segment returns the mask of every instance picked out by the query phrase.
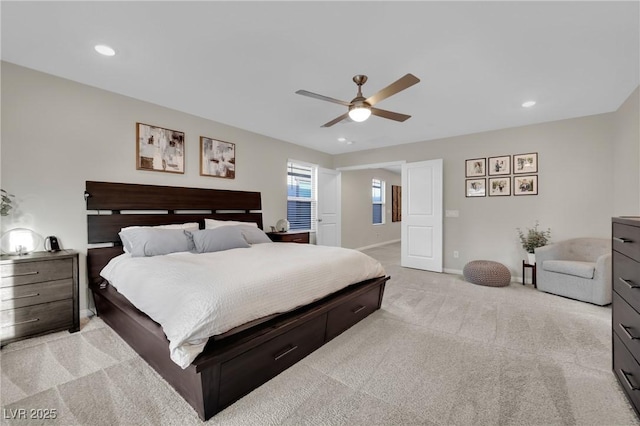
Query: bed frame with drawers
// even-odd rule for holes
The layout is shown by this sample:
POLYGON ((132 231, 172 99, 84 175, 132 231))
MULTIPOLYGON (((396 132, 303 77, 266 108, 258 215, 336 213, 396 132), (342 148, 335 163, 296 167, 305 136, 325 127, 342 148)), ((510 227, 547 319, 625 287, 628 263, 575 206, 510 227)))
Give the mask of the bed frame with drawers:
POLYGON ((190 222, 199 222, 202 227, 205 218, 254 222, 262 229, 261 198, 260 192, 251 192, 87 181, 85 195, 87 203, 88 243, 93 244, 113 243, 111 247, 89 248, 87 256, 88 283, 93 295, 98 315, 114 330, 194 408, 202 420, 206 420, 251 391, 280 373, 373 312, 380 308, 386 282, 390 277, 381 277, 354 284, 313 303, 283 314, 269 316, 235 328, 224 334, 210 338, 204 350, 187 369, 182 369, 169 358, 169 343, 160 326, 139 310, 100 277, 99 273, 109 260, 123 252, 118 233, 122 227, 136 225, 159 225, 190 222))

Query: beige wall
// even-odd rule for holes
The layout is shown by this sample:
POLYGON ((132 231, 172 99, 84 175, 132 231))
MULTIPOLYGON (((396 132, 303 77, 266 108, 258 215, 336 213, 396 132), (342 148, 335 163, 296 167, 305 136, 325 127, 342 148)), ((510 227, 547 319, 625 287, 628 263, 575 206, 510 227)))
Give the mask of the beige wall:
POLYGON ((401 175, 380 169, 366 169, 354 171, 343 171, 341 175, 342 195, 342 246, 349 248, 360 248, 400 239, 400 222, 392 222, 392 194, 391 185, 401 185, 401 175), (372 195, 371 186, 373 178, 385 180, 385 224, 372 225, 372 195))
MULTIPOLYGON (((444 158, 444 209, 460 211, 459 218, 444 218, 444 263, 447 270, 458 271, 472 259, 493 259, 508 265, 514 275, 520 275, 520 261, 525 255, 517 240, 516 227, 529 227, 538 219, 542 226, 551 228, 554 241, 579 236, 610 237, 610 217, 615 214, 640 214, 640 161, 638 127, 638 90, 631 96, 618 112, 367 151, 333 156, 194 116, 2 62, 1 89, 1 187, 17 195, 20 208, 13 217, 3 218, 2 230, 20 226, 28 227, 43 235, 58 235, 63 247, 77 249, 81 254, 81 309, 86 308, 85 258, 87 233, 83 193, 85 180, 91 180, 261 191, 265 226, 272 225, 286 214, 286 162, 288 158, 314 163, 327 168, 403 160, 414 161, 444 158), (464 159, 517 154, 538 151, 540 195, 536 196, 468 198, 464 196, 464 159), (135 121, 184 131, 186 135, 186 173, 182 175, 135 170, 135 121), (201 135, 237 143, 237 179, 229 180, 199 176, 199 139, 201 135), (452 257, 454 250, 460 251, 459 260, 452 257), (620 189, 611 189, 621 181, 625 183, 620 189)), ((352 233, 349 227, 361 222, 350 215, 359 208, 351 203, 350 191, 360 193, 348 174, 357 172, 343 172, 343 244, 349 247, 360 247, 396 238, 397 224, 389 227, 389 234, 364 228, 352 233)), ((387 211, 390 207, 390 191, 387 187, 387 211)))
POLYGON ((85 257, 87 245, 86 212, 83 193, 86 180, 107 181, 193 187, 261 191, 265 226, 274 225, 278 219, 286 216, 286 165, 288 157, 332 168, 330 155, 208 120, 7 63, 2 61, 1 90, 2 117, 1 122, 1 186, 15 195, 20 205, 20 214, 3 218, 2 230, 23 225, 44 236, 57 235, 63 247, 77 249, 81 254, 81 309, 86 308, 85 257), (152 124, 185 132, 185 174, 174 174, 136 170, 136 122, 152 124), (199 176, 199 136, 206 136, 236 143, 237 178, 233 180, 199 176))
POLYGON ((640 215, 640 109, 639 105, 640 89, 637 88, 615 114, 614 130, 611 142, 613 153, 613 216, 628 215, 640 215))
MULTIPOLYGON (((609 237, 613 198, 613 175, 611 137, 614 120, 613 113, 593 116, 403 145, 335 156, 335 167, 404 160, 417 161, 442 158, 444 166, 444 209, 459 211, 459 217, 444 218, 444 268, 450 271, 460 271, 468 261, 479 259, 495 260, 507 265, 514 276, 519 276, 521 263, 526 254, 518 242, 516 228, 532 227, 537 219, 543 228, 551 227, 553 240, 561 240, 573 237, 609 237), (465 159, 537 152, 539 163, 539 196, 525 196, 465 198, 465 159), (459 258, 453 258, 453 251, 459 251, 459 258)), ((344 209, 352 208, 348 203, 343 205, 344 209)))

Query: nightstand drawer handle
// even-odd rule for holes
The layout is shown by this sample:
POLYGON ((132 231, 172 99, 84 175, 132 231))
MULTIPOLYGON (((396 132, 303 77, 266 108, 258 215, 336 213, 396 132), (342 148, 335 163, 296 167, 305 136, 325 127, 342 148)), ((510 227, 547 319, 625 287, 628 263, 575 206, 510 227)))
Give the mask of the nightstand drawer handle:
POLYGON ((619 323, 619 325, 622 329, 627 337, 632 340, 635 340, 640 339, 640 337, 636 337, 632 335, 631 334, 629 331, 629 327, 626 326, 621 323, 619 323))
POLYGON ((32 294, 28 294, 7 299, 3 299, 3 301, 9 301, 13 300, 26 298, 35 297, 41 295, 38 293, 30 293, 32 294))
POLYGON ((619 280, 623 282, 625 284, 631 289, 638 288, 640 288, 640 286, 638 285, 632 284, 634 283, 621 277, 619 277, 619 280))
POLYGON ((7 276, 7 278, 14 277, 27 276, 40 274, 39 273, 38 271, 32 271, 34 272, 19 273, 7 276))
POLYGON ((620 243, 629 243, 634 241, 623 237, 613 237, 613 240, 620 243))
POLYGON ((274 359, 276 361, 294 351, 299 347, 297 346, 292 346, 283 352, 275 356, 274 359))
POLYGON ((15 323, 2 326, 2 328, 11 327, 18 325, 35 322, 39 321, 39 318, 34 318, 36 319, 32 319, 24 321, 17 322, 15 323))
POLYGON ((629 388, 634 391, 639 390, 640 390, 640 388, 633 385, 630 381, 628 377, 628 375, 634 376, 633 375, 633 374, 625 372, 624 370, 620 369, 619 371, 624 379, 624 380, 629 388))
POLYGON ((356 314, 360 312, 367 307, 365 306, 361 306, 352 311, 353 314, 356 314))

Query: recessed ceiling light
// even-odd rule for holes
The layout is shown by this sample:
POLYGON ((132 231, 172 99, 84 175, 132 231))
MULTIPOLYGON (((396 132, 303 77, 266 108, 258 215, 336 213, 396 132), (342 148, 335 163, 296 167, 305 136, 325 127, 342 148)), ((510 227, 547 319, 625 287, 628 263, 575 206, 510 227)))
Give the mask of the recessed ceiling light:
POLYGON ((337 140, 340 142, 345 142, 346 140, 347 139, 343 137, 339 137, 337 140))
POLYGON ((97 52, 103 55, 108 56, 114 56, 116 51, 112 48, 106 45, 96 45, 94 48, 97 52))
POLYGON ((346 144, 348 145, 352 145, 356 142, 352 141, 347 141, 346 144))
POLYGON ((522 107, 527 108, 533 107, 536 103, 535 101, 527 101, 522 104, 522 107))

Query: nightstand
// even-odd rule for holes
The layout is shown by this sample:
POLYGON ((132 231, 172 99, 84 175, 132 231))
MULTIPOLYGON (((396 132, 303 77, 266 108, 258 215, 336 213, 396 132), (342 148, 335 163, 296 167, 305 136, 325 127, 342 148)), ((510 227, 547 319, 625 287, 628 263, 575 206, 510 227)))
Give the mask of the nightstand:
POLYGON ((79 331, 79 308, 78 253, 72 250, 64 250, 57 252, 37 252, 20 256, 1 255, 0 260, 0 340, 2 345, 29 337, 67 329, 71 332, 79 331))
POLYGON ((272 241, 277 242, 289 242, 305 244, 309 243, 309 231, 289 231, 287 232, 268 232, 267 234, 272 241))

